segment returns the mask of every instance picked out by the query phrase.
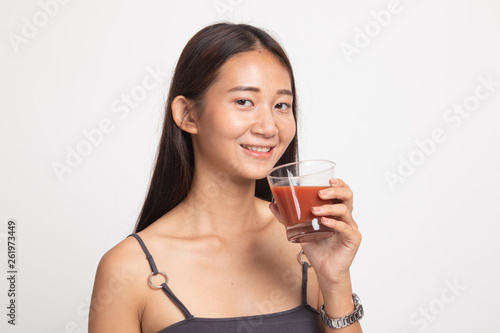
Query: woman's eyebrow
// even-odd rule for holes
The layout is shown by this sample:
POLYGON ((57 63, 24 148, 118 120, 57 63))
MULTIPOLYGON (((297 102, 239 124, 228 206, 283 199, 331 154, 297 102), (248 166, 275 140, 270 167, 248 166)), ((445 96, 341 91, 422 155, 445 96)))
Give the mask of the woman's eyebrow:
MULTIPOLYGON (((244 91, 250 91, 259 93, 261 90, 259 88, 250 86, 237 86, 228 90, 227 92, 244 91)), ((290 90, 286 89, 282 89, 277 91, 277 94, 282 95, 288 95, 293 96, 293 94, 290 90)))
POLYGON ((247 91, 260 92, 261 90, 259 88, 250 86, 237 86, 228 90, 228 92, 243 91, 247 91))
POLYGON ((293 97, 293 95, 292 91, 285 89, 280 89, 282 90, 278 90, 277 94, 282 95, 289 95, 293 97))

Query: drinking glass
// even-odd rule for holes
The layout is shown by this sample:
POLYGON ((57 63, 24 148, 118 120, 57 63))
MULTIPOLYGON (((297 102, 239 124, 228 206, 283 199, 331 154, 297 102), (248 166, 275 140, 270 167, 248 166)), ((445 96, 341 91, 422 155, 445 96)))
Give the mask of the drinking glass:
POLYGON ((330 187, 329 180, 335 178, 335 171, 336 163, 328 160, 307 160, 285 164, 274 168, 268 172, 267 177, 272 193, 282 217, 286 230, 287 238, 290 242, 297 243, 301 243, 308 242, 323 238, 332 237, 334 230, 318 222, 320 218, 312 213, 312 207, 328 204, 333 204, 334 200, 325 200, 320 198, 318 192, 323 189, 330 187))

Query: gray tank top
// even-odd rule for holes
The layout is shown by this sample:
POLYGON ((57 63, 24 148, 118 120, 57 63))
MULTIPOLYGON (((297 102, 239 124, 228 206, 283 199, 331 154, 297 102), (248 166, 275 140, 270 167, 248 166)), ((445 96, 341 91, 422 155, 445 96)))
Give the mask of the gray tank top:
MULTIPOLYGON (((319 312, 307 303, 307 278, 308 264, 304 263, 302 267, 302 301, 300 305, 292 309, 280 312, 262 315, 225 318, 205 318, 193 316, 180 300, 176 297, 168 286, 166 282, 161 284, 161 288, 165 293, 177 306, 185 315, 185 319, 161 330, 159 333, 266 333, 270 332, 277 333, 313 333, 322 332, 320 322, 319 312)), ((137 239, 145 254, 151 268, 153 276, 160 273, 151 255, 140 237, 136 233, 129 235, 137 239)))

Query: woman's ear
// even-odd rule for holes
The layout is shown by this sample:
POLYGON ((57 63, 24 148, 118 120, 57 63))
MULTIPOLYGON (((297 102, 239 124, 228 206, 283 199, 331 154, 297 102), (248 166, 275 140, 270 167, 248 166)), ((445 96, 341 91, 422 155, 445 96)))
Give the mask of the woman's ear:
POLYGON ((185 97, 180 95, 175 97, 171 104, 172 110, 172 116, 174 121, 180 129, 191 134, 197 134, 198 130, 196 120, 194 113, 193 103, 185 97))

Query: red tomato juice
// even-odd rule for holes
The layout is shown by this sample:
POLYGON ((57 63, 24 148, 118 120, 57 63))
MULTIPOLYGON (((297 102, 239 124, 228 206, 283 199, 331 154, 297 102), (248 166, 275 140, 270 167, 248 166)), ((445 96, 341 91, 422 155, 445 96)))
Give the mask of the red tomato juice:
POLYGON ((333 203, 333 200, 324 200, 319 197, 318 192, 323 189, 328 188, 328 186, 271 186, 272 192, 277 204, 285 225, 287 228, 297 224, 314 221, 313 219, 319 220, 319 217, 313 214, 311 210, 313 206, 320 206, 333 203))

